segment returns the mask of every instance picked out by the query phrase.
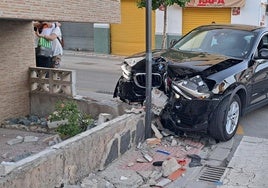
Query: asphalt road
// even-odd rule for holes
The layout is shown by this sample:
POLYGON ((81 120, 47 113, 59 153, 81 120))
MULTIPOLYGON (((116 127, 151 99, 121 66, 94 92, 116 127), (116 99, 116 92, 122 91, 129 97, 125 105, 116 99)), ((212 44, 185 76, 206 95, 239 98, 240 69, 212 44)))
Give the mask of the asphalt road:
POLYGON ((86 96, 88 92, 92 92, 108 94, 112 94, 116 85, 117 81, 121 74, 121 69, 120 67, 124 57, 110 57, 112 56, 104 57, 100 56, 96 57, 97 56, 79 55, 70 55, 68 54, 63 56, 63 62, 61 68, 66 69, 71 69, 76 70, 76 80, 77 78, 76 84, 77 94, 81 95, 86 96))
POLYGON ((242 117, 239 124, 240 124, 237 133, 238 134, 254 137, 264 138, 268 139, 268 114, 268 105, 265 106, 252 112, 251 112, 242 117))

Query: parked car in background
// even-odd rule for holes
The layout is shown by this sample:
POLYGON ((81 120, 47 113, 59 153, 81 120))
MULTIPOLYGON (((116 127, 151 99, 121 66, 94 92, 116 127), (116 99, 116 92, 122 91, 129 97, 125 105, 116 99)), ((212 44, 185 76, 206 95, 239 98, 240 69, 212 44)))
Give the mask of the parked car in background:
MULTIPOLYGON (((152 104, 154 113, 159 116, 164 127, 178 133, 188 131, 199 131, 206 132, 218 141, 226 141, 230 139, 235 135, 238 125, 240 116, 268 103, 268 29, 264 27, 244 25, 223 25, 213 24, 203 26, 197 27, 171 46, 169 49, 153 51, 152 68, 152 104)), ((125 58, 122 67, 123 74, 119 80, 115 88, 114 97, 119 97, 122 101, 130 103, 135 102, 143 103, 145 99, 146 61, 146 55, 144 52, 125 58)))

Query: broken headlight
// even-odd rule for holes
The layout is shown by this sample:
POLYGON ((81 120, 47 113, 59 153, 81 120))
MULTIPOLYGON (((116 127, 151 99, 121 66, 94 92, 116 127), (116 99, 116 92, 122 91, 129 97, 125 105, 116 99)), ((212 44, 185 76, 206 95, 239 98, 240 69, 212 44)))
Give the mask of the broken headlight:
POLYGON ((136 64, 144 59, 144 57, 135 57, 133 58, 126 58, 125 61, 130 67, 132 67, 136 65, 136 64))
POLYGON ((131 68, 126 64, 124 64, 121 66, 122 72, 123 77, 127 79, 128 80, 130 80, 131 76, 131 70, 128 70, 131 68))
POLYGON ((205 99, 210 97, 211 93, 207 85, 202 79, 199 75, 196 76, 192 78, 177 81, 173 81, 172 83, 172 87, 175 92, 176 93, 183 96, 188 99, 190 100, 193 98, 205 99))

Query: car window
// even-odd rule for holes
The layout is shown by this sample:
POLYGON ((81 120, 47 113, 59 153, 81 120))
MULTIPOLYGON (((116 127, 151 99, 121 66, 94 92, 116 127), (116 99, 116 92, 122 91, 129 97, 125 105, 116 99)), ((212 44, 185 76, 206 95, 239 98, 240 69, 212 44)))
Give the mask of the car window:
POLYGON ((261 39, 259 43, 258 44, 257 48, 254 54, 254 57, 257 58, 260 56, 260 51, 261 49, 265 49, 266 48, 267 50, 268 46, 268 35, 264 35, 261 39))
POLYGON ((181 45, 179 49, 182 50, 188 51, 186 50, 192 51, 193 49, 197 49, 196 50, 200 48, 202 44, 203 40, 204 42, 205 37, 207 34, 207 32, 200 32, 202 33, 197 33, 195 37, 188 39, 190 40, 185 41, 185 43, 181 45))
MULTIPOLYGON (((253 41, 255 36, 252 32, 240 30, 228 29, 224 29, 214 28, 216 29, 200 30, 195 30, 190 33, 183 38, 176 44, 172 47, 178 50, 187 51, 194 51, 205 52, 213 54, 221 54, 227 56, 242 58, 246 56, 250 50, 252 41, 253 41)), ((268 39, 267 42, 268 45, 268 39)))

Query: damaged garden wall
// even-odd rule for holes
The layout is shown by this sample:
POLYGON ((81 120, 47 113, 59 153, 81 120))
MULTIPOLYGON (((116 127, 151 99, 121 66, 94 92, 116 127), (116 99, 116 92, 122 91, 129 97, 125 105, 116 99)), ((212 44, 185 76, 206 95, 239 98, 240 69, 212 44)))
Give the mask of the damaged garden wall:
POLYGON ((65 100, 69 100, 74 101, 77 103, 79 110, 84 113, 89 114, 94 118, 97 118, 100 113, 107 113, 112 114, 113 118, 119 116, 123 114, 125 109, 129 108, 126 104, 115 102, 117 101, 109 100, 95 100, 94 97, 88 98, 87 96, 87 98, 80 96, 71 97, 58 95, 37 93, 31 93, 30 102, 31 108, 31 112, 29 112, 33 115, 36 115, 40 117, 46 117, 51 113, 55 110, 54 109, 56 102, 65 100))
POLYGON ((5 166, 1 165, 0 170, 7 175, 0 179, 0 188, 31 187, 37 187, 41 188, 54 187, 58 187, 62 184, 73 184, 93 171, 102 169, 127 151, 127 150, 136 145, 144 140, 144 113, 140 114, 126 114, 73 137, 49 148, 37 154, 24 159, 11 165, 5 166))

